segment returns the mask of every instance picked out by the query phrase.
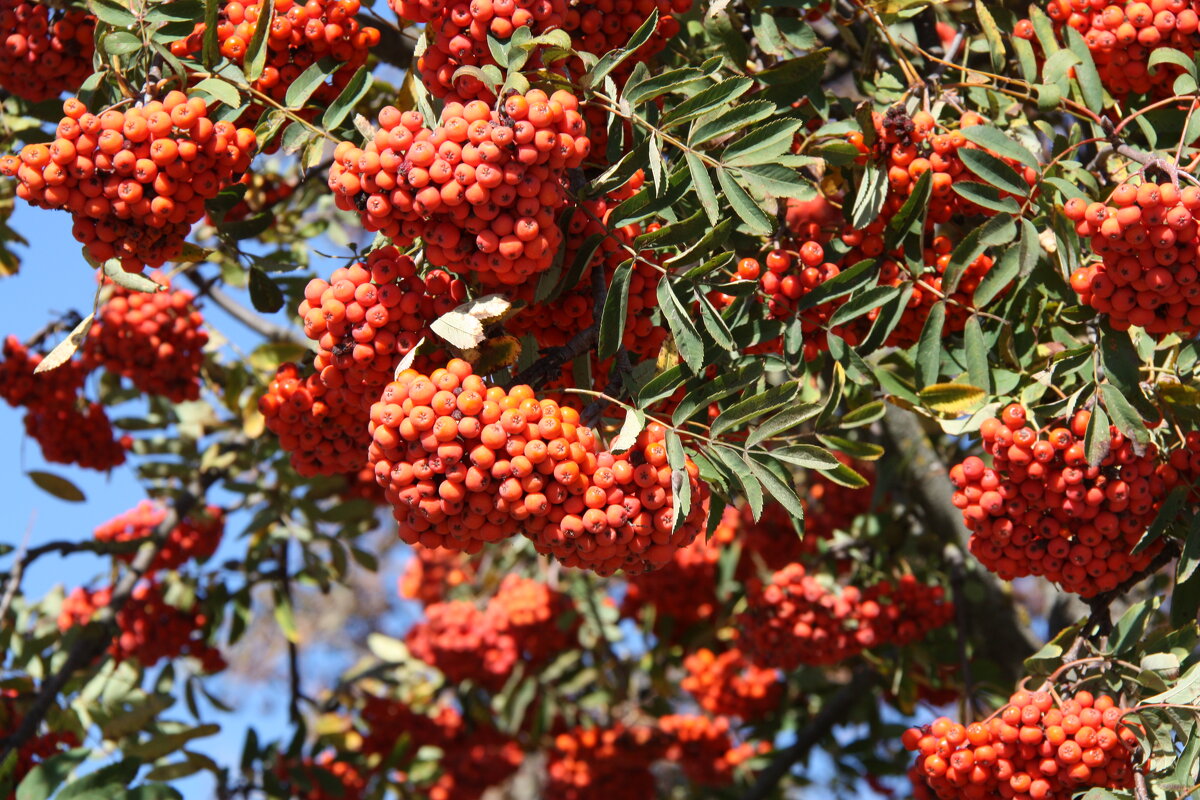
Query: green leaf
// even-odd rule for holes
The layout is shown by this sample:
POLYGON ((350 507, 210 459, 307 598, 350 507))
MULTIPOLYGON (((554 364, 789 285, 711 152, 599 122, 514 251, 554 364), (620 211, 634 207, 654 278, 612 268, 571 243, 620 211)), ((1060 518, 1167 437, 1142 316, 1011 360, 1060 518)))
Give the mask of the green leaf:
POLYGON ((278 592, 275 599, 273 615, 280 630, 288 641, 294 644, 299 642, 299 637, 291 604, 287 598, 278 592))
POLYGON ((726 166, 748 165, 769 163, 781 155, 790 152, 796 132, 804 124, 800 119, 777 119, 756 128, 738 139, 724 149, 721 159, 726 166))
POLYGON ((988 359, 988 352, 981 324, 977 315, 971 315, 965 324, 964 331, 965 350, 968 373, 968 378, 972 384, 981 388, 988 394, 992 393, 992 382, 988 359))
POLYGON ((764 499, 761 484, 739 452, 724 445, 717 445, 709 452, 715 452, 719 461, 731 471, 741 486, 755 522, 761 517, 764 499))
POLYGON ((1090 50, 1082 35, 1068 24, 1063 30, 1066 36, 1068 48, 1078 57, 1079 63, 1074 66, 1074 75, 1079 85, 1084 102, 1088 109, 1097 113, 1101 112, 1104 107, 1104 94, 1103 85, 1090 50))
POLYGON ((1100 387, 1100 396, 1105 408, 1112 417, 1113 422, 1121 433, 1131 439, 1142 444, 1148 444, 1151 437, 1141 416, 1117 387, 1107 382, 1100 387))
POLYGON ((626 325, 629 286, 633 267, 633 260, 627 260, 618 266, 608 289, 602 311, 598 336, 598 357, 603 360, 615 354, 621 345, 626 325))
POLYGON ((69 502, 86 502, 86 497, 83 492, 68 479, 49 472, 41 471, 28 471, 27 476, 42 490, 59 499, 69 502))
POLYGON ((239 108, 241 104, 241 95, 236 86, 220 78, 210 77, 201 81, 194 86, 193 90, 203 93, 231 108, 239 108))
POLYGON ((864 315, 881 306, 901 293, 900 287, 894 286, 876 286, 853 297, 841 306, 837 310, 830 318, 828 324, 832 327, 844 324, 864 315))
POLYGON ((717 224, 721 217, 721 211, 714 185, 707 168, 698 155, 690 151, 685 153, 685 158, 692 180, 692 187, 706 214, 711 223, 717 224))
POLYGON ((956 180, 951 187, 954 192, 965 199, 983 208, 1001 213, 1018 214, 1020 207, 1013 198, 1006 196, 1002 197, 999 190, 992 186, 974 180, 956 180))
POLYGON ((111 798, 123 796, 127 787, 137 774, 142 762, 135 758, 126 758, 118 762, 102 767, 69 784, 56 795, 56 800, 98 800, 102 797, 111 798))
POLYGON ((659 282, 656 292, 659 308, 671 332, 678 350, 685 363, 696 373, 701 372, 705 366, 704 343, 689 313, 677 295, 669 278, 665 276, 659 282))
POLYGON ((1170 63, 1180 67, 1194 79, 1200 80, 1194 60, 1177 49, 1159 46, 1152 49, 1147 62, 1147 66, 1151 75, 1156 73, 1155 67, 1164 63, 1170 63))
POLYGON ((329 130, 333 130, 340 126, 346 117, 369 92, 372 86, 372 75, 365 65, 358 69, 342 91, 326 110, 322 117, 322 126, 329 130))
POLYGON ((88 10, 101 21, 118 28, 126 28, 135 24, 136 18, 126 6, 113 0, 88 0, 88 10))
POLYGON ((711 302, 705 294, 696 288, 694 292, 695 301, 699 308, 701 322, 719 348, 731 351, 736 350, 736 345, 729 327, 718 311, 713 307, 711 302))
POLYGON ((859 186, 854 198, 850 220, 850 225, 857 229, 864 228, 877 218, 881 210, 887 194, 888 184, 885 170, 879 164, 869 164, 865 170, 862 182, 859 186))
POLYGON ((962 238, 954 249, 942 279, 942 291, 947 295, 953 294, 966 268, 990 246, 997 246, 1010 243, 1016 235, 1016 227, 1011 216, 999 215, 988 220, 962 238))
POLYGON ((221 732, 221 726, 212 723, 198 726, 174 733, 166 734, 154 734, 144 742, 126 745, 123 750, 126 755, 134 756, 148 762, 156 760, 179 750, 189 742, 195 739, 213 736, 221 732))
POLYGON ((1023 178, 1009 165, 995 156, 983 150, 974 148, 960 148, 958 152, 959 157, 967 168, 978 177, 1000 190, 1021 197, 1028 195, 1029 187, 1023 178))
POLYGON ((1131 554, 1136 555, 1142 552, 1161 537, 1167 527, 1177 519, 1185 504, 1190 487, 1183 485, 1175 487, 1164 500, 1154 520, 1133 548, 1131 554))
POLYGON ((771 461, 765 457, 751 454, 747 461, 752 473, 761 483, 775 500, 785 507, 794 520, 802 521, 805 515, 804 506, 796 492, 794 484, 791 479, 776 462, 771 461))
POLYGON ((336 64, 327 59, 322 59, 308 66, 289 86, 285 95, 284 105, 290 109, 301 109, 312 95, 337 68, 336 64))
POLYGON ((989 125, 974 125, 961 128, 960 132, 966 139, 1003 157, 1012 159, 1019 162, 1040 172, 1041 167, 1036 156, 1022 145, 1006 135, 996 127, 989 125))
POLYGON ((1200 515, 1193 515, 1190 520, 1188 535, 1185 539, 1176 572, 1176 583, 1181 584, 1187 582, 1197 571, 1200 566, 1200 515))
POLYGON ((991 12, 982 0, 975 0, 974 5, 976 15, 988 45, 987 49, 991 55, 992 65, 995 72, 1004 70, 1006 51, 1004 44, 1004 37, 1001 33, 991 12))
POLYGON ((204 11, 205 28, 202 43, 202 60, 206 69, 211 69, 221 60, 220 46, 218 28, 219 13, 223 4, 220 0, 205 0, 204 11))
POLYGON ((832 469, 837 467, 841 462, 827 449, 813 445, 799 444, 779 448, 771 451, 771 455, 776 459, 808 469, 832 469))
POLYGON ((1126 611, 1114 625, 1108 643, 1108 651, 1116 657, 1136 647, 1142 640, 1149 624, 1162 601, 1161 597, 1153 597, 1134 604, 1126 611))
POLYGON ((762 99, 738 105, 705 122, 695 125, 688 139, 688 145, 694 147, 715 138, 746 129, 750 126, 767 118, 774 114, 776 107, 774 103, 762 99))
POLYGON ((645 383, 637 392, 638 404, 645 407, 656 401, 674 394, 686 377, 687 373, 683 365, 676 364, 656 375, 645 383))
MULTIPOLYGON (((579 79, 582 88, 591 88, 600 84, 609 73, 623 62, 647 41, 657 29, 659 15, 656 7, 646 19, 630 37, 625 46, 610 51, 602 56, 596 64, 579 79)), ((507 63, 507 59, 497 59, 498 63, 507 63)))
POLYGON ((259 4, 258 19, 255 29, 247 48, 244 60, 245 78, 250 82, 256 81, 262 74, 265 67, 268 50, 268 34, 275 14, 274 0, 264 0, 259 4))
POLYGON ((772 437, 791 429, 816 416, 825 406, 821 403, 810 403, 790 406, 753 429, 747 439, 747 447, 752 447, 772 437))
POLYGON ((665 443, 667 451, 668 463, 672 470, 672 492, 675 501, 673 505, 671 523, 671 531, 676 532, 686 519, 691 510, 692 490, 686 467, 686 458, 680 438, 674 430, 667 430, 665 437, 665 443))
POLYGON ((946 315, 945 301, 938 300, 931 308, 919 338, 916 356, 916 375, 919 387, 935 383, 938 377, 941 361, 943 331, 946 315))
POLYGON ((884 251, 890 251, 922 220, 926 211, 931 190, 932 176, 932 171, 927 170, 920 175, 910 194, 900 209, 888 222, 885 235, 884 246, 884 251))
POLYGON ((124 30, 111 31, 103 37, 102 46, 104 52, 113 55, 125 55, 142 49, 145 45, 140 38, 124 30))
POLYGON ((671 109, 663 117, 661 123, 662 129, 668 129, 711 112, 724 104, 735 100, 751 88, 754 80, 743 77, 732 77, 721 81, 700 92, 671 109))
POLYGON ((796 303, 797 311, 802 311, 822 304, 827 301, 854 292, 871 284, 878 279, 877 260, 869 258, 860 261, 820 284, 810 292, 802 296, 796 303))
POLYGON ((1092 409, 1092 413, 1085 433, 1084 444, 1088 465, 1098 467, 1110 451, 1111 442, 1110 429, 1108 418, 1102 407, 1098 405, 1092 409))
POLYGON ((279 311, 284 306, 284 298, 278 286, 259 267, 250 267, 249 272, 249 289, 252 304, 256 310, 266 313, 273 313, 279 311))
POLYGON ((839 485, 851 489, 861 489, 870 486, 870 482, 855 470, 846 464, 839 464, 836 468, 819 470, 820 474, 839 485))
POLYGON ((718 375, 715 379, 701 378, 695 380, 696 386, 688 391, 672 414, 672 423, 678 427, 698 411, 706 408, 711 404, 749 387, 761 377, 765 368, 761 361, 754 361, 738 370, 718 375))
POLYGON ((834 450, 855 459, 866 461, 876 461, 885 454, 885 450, 882 446, 867 442, 848 439, 843 437, 825 434, 819 434, 817 439, 834 450))
POLYGON ((632 106, 637 106, 647 100, 656 98, 664 94, 682 91, 693 84, 704 81, 704 73, 699 69, 692 67, 683 67, 639 80, 632 76, 623 93, 624 99, 632 106))
POLYGON ((103 263, 102 268, 105 276, 118 285, 131 291, 143 293, 154 293, 165 290, 163 286, 142 274, 128 272, 123 269, 118 259, 112 258, 103 263))
POLYGON ((880 400, 871 401, 848 412, 838 422, 838 427, 842 429, 848 429, 870 424, 882 418, 886 410, 884 402, 880 400))
POLYGON ((718 181, 730 205, 738 216, 753 232, 764 235, 770 234, 774 227, 772 219, 767 215, 738 183, 728 170, 718 167, 717 172, 718 181))
POLYGON ((794 399, 798 390, 798 381, 790 381, 782 385, 773 387, 734 404, 723 411, 713 422, 711 428, 711 435, 716 436, 724 431, 737 428, 754 419, 777 409, 794 399))
POLYGON ((34 767, 21 781, 15 792, 15 800, 47 800, 66 779, 73 769, 85 760, 91 751, 81 747, 52 756, 34 767))

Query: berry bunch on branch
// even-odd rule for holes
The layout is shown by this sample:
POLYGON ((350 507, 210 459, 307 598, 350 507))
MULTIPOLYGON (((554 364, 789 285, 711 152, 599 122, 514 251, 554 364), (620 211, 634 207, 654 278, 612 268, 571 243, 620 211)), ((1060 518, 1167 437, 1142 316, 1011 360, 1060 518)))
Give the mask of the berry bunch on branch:
POLYGON ((126 272, 140 272, 147 266, 157 267, 180 256, 191 226, 205 215, 204 200, 216 197, 221 189, 237 181, 250 164, 257 142, 253 130, 211 119, 206 100, 174 90, 163 99, 123 109, 113 107, 93 114, 82 101, 72 98, 63 103, 64 115, 50 144, 27 144, 18 155, 0 157, 0 174, 18 179, 17 195, 36 207, 69 211, 74 221, 72 233, 96 262, 117 258, 126 272))
POLYGON ((0 30, 6 34, 0 53, 0 84, 7 92, 32 102, 40 102, 56 98, 64 92, 75 92, 92 73, 94 42, 95 17, 83 11, 72 8, 65 9, 26 0, 3 0, 0 4, 0 30))
MULTIPOLYGON (((148 574, 156 571, 177 569, 192 560, 205 561, 215 553, 224 533, 224 510, 212 505, 193 512, 171 529, 147 570, 148 574)), ((134 508, 96 527, 93 533, 95 540, 102 542, 137 542, 147 540, 167 517, 167 508, 145 499, 134 508)), ((120 559, 128 563, 133 560, 135 552, 119 554, 120 559)))

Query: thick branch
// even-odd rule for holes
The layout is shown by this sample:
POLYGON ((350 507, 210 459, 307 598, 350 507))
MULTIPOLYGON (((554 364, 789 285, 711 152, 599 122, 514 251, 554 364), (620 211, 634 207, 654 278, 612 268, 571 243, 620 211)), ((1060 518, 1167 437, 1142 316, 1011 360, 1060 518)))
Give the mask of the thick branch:
POLYGON ((857 702, 870 694, 870 690, 877 679, 877 674, 865 667, 860 667, 851 680, 824 703, 818 713, 806 727, 798 732, 795 742, 789 747, 778 752, 770 764, 760 772, 755 783, 741 800, 763 800, 772 795, 777 786, 796 764, 805 758, 813 747, 827 737, 836 725, 846 721, 846 716, 857 702))
POLYGON ((563 366, 587 351, 595 341, 599 327, 595 323, 577 332, 565 346, 548 348, 540 358, 514 378, 513 384, 527 384, 536 389, 542 386, 551 379, 558 376, 563 366))
POLYGON ((194 270, 184 273, 196 287, 200 296, 208 297, 228 314, 247 327, 271 341, 286 342, 298 342, 299 340, 291 329, 278 325, 264 318, 254 311, 242 305, 215 285, 215 281, 207 281, 194 270))
MULTIPOLYGON (((892 453, 899 457, 911 498, 924 512, 930 533, 955 544, 964 552, 969 552, 970 532, 963 523, 961 513, 952 503, 953 488, 945 467, 915 415, 888 403, 884 420, 884 431, 892 453)), ((1040 645, 1036 636, 1018 620, 1011 598, 1000 580, 990 573, 978 569, 970 576, 982 586, 983 598, 971 607, 970 621, 987 623, 986 635, 979 637, 977 653, 999 665, 1014 679, 1022 672, 1022 661, 1040 645)))
POLYGON ((138 583, 150 567, 170 532, 200 501, 206 491, 217 479, 220 473, 210 472, 205 474, 178 499, 148 541, 144 542, 131 565, 115 586, 109 604, 99 611, 95 620, 86 627, 58 671, 45 680, 17 729, 9 736, 0 740, 0 763, 34 736, 53 703, 77 671, 91 664, 106 650, 117 631, 116 619, 138 583))

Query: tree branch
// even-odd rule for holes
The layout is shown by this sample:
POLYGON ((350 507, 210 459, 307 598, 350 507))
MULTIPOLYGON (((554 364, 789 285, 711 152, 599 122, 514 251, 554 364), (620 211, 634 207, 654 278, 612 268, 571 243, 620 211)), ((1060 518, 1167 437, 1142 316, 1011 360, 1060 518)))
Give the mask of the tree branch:
MULTIPOLYGON (((953 488, 947 470, 915 415, 888 402, 883 423, 884 433, 892 452, 901 457, 900 462, 912 501, 922 509, 928 522, 929 532, 957 545, 962 552, 969 552, 970 532, 963 523, 961 513, 952 503, 953 488)), ((1021 674, 1024 658, 1036 650, 1039 643, 1032 631, 1018 621, 1012 601, 1002 582, 990 572, 978 570, 971 575, 983 590, 983 598, 974 605, 969 620, 987 620, 987 634, 979 639, 980 654, 999 665, 1014 679, 1021 674)))
POLYGON ((869 690, 878 679, 877 673, 862 665, 854 674, 852 679, 823 704, 819 712, 806 727, 799 731, 793 744, 777 753, 771 763, 760 772, 754 785, 743 795, 742 800, 764 800, 772 794, 779 783, 791 770, 794 765, 804 759, 812 748, 821 742, 832 730, 834 726, 844 721, 847 714, 860 699, 869 695, 869 690))
MULTIPOLYGON (((298 646, 289 638, 287 642, 288 654, 289 684, 290 688, 289 701, 289 718, 294 725, 301 720, 300 700, 302 696, 300 676, 298 646)), ((279 565, 279 576, 282 594, 289 607, 293 607, 289 570, 288 540, 284 539, 280 544, 278 557, 279 565)))
POLYGON ((144 541, 129 569, 115 585, 109 604, 99 611, 95 620, 87 626, 68 654, 60 669, 44 681, 37 695, 15 731, 0 741, 0 763, 34 736, 56 698, 78 670, 94 662, 109 645, 117 631, 116 619, 138 583, 150 567, 170 532, 200 501, 207 490, 224 473, 216 471, 209 471, 201 475, 177 500, 149 539, 144 541))
POLYGON ((216 285, 216 279, 206 280, 195 271, 189 270, 185 274, 197 289, 200 296, 208 297, 219 307, 247 327, 271 341, 300 343, 300 341, 293 330, 276 324, 264 318, 254 311, 242 305, 216 285))

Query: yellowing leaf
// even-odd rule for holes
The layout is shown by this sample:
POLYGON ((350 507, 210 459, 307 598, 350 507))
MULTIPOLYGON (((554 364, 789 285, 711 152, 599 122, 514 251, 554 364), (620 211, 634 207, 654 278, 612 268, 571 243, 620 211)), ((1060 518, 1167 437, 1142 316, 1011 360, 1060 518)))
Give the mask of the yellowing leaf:
POLYGON ((397 366, 393 376, 397 377, 406 370, 410 368, 426 339, 423 336, 414 347, 405 355, 397 366))
POLYGON ((1155 387, 1157 394, 1172 405, 1181 405, 1194 406, 1200 404, 1200 390, 1180 383, 1158 383, 1155 387))
POLYGON ((74 354, 78 348, 83 342, 94 320, 94 314, 90 314, 81 320, 68 336, 47 354, 34 370, 35 374, 49 371, 58 367, 67 362, 74 354))
POLYGON ((983 389, 966 384, 948 383, 928 385, 918 393, 925 406, 933 410, 943 413, 960 413, 970 408, 985 398, 986 394, 983 389))

